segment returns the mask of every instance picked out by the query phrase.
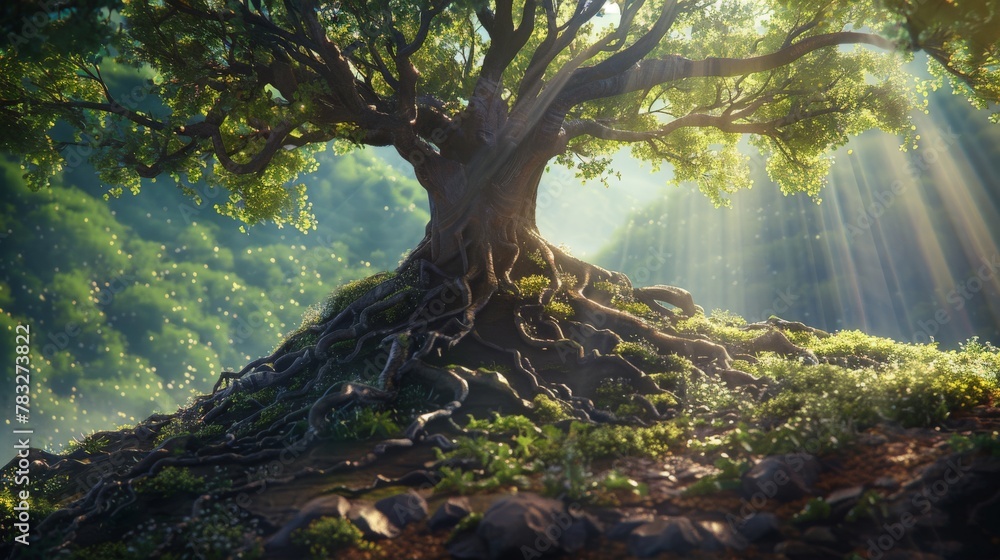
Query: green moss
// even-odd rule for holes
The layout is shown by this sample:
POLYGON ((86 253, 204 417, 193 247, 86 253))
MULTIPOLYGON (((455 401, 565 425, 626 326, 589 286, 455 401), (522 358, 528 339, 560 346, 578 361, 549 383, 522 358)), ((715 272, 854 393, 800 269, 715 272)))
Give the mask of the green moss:
POLYGON ((558 319, 567 320, 572 318, 574 314, 573 308, 567 303, 556 301, 552 301, 544 306, 544 309, 547 314, 558 319))
POLYGON ((310 523, 308 527, 298 529, 292 533, 291 538, 293 543, 307 550, 311 558, 317 560, 325 560, 335 556, 335 552, 349 548, 357 548, 361 550, 372 550, 376 548, 375 544, 364 539, 363 532, 348 519, 333 517, 322 517, 310 523))
POLYGON ((179 540, 182 542, 186 553, 183 557, 191 556, 195 558, 207 560, 228 560, 233 558, 255 560, 263 557, 263 547, 260 540, 256 538, 256 520, 252 519, 248 521, 241 516, 234 502, 213 504, 196 517, 192 519, 184 529, 179 540), (248 550, 244 550, 237 554, 233 554, 233 550, 246 547, 248 541, 254 544, 248 550))
POLYGON ((89 454, 96 454, 102 451, 109 441, 106 436, 95 434, 91 434, 91 435, 81 440, 72 440, 67 448, 67 452, 71 453, 80 448, 89 454))
POLYGON ((542 294, 543 291, 549 287, 550 281, 545 275, 530 275, 514 281, 522 297, 536 297, 542 294))
POLYGON ((912 360, 927 361, 939 352, 933 345, 907 344, 894 341, 890 339, 868 335, 859 331, 840 331, 829 337, 820 339, 814 336, 803 339, 803 343, 820 357, 844 357, 861 356, 882 363, 912 360))
POLYGON ((188 435, 194 430, 194 422, 185 421, 179 415, 170 420, 167 424, 160 428, 154 441, 157 446, 170 438, 177 436, 188 435))
POLYGON ((616 297, 612 299, 612 306, 619 310, 639 317, 650 318, 654 318, 657 316, 648 305, 644 303, 636 301, 629 301, 622 298, 616 297))
POLYGON ((323 320, 328 319, 343 311, 352 303, 360 298, 380 284, 392 278, 396 274, 392 272, 380 272, 371 276, 348 283, 336 290, 327 300, 324 306, 322 317, 323 320))
POLYGON ((538 394, 533 398, 534 412, 535 417, 542 423, 554 423, 571 417, 566 408, 563 404, 556 401, 543 394, 538 394))
POLYGON ((344 441, 351 440, 366 440, 374 438, 385 439, 398 436, 402 429, 394 420, 392 411, 386 410, 376 410, 370 407, 353 407, 345 411, 340 412, 336 415, 331 423, 330 430, 333 439, 344 441))
POLYGON ((222 434, 226 432, 222 425, 206 425, 194 434, 201 438, 209 439, 222 434))
POLYGON ((622 356, 641 369, 663 369, 666 363, 651 344, 644 340, 642 341, 624 341, 618 344, 613 350, 613 352, 622 356))
POLYGON ((668 454, 671 448, 676 448, 684 444, 683 432, 676 424, 669 422, 658 422, 648 427, 624 426, 600 426, 589 430, 579 439, 578 444, 584 456, 593 459, 606 457, 631 456, 659 458, 668 454))
POLYGON ((745 321, 733 319, 731 315, 726 312, 714 311, 711 317, 698 314, 677 322, 676 328, 680 333, 705 335, 713 340, 731 344, 745 344, 760 336, 761 331, 750 331, 742 330, 741 326, 745 325, 745 321))
POLYGON ((608 294, 614 295, 619 293, 619 287, 618 285, 608 281, 600 281, 592 283, 592 286, 597 290, 604 292, 608 294))
POLYGON ((205 478, 191 474, 190 470, 183 468, 170 466, 163 469, 153 477, 140 479, 135 484, 135 489, 138 493, 168 496, 178 493, 199 493, 208 489, 209 485, 205 478))

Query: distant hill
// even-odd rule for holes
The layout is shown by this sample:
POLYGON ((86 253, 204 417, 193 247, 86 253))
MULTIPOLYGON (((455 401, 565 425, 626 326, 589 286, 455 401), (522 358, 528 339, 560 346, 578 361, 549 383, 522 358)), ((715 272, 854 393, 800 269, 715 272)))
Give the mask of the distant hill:
POLYGON ((402 254, 420 239, 428 217, 423 189, 368 151, 339 157, 321 153, 321 171, 305 178, 320 228, 305 236, 294 229, 260 225, 240 234, 238 223, 217 214, 211 206, 221 195, 194 184, 204 202, 199 206, 174 185, 162 180, 145 185, 140 195, 103 201, 104 189, 84 166, 67 171, 52 190, 34 193, 24 187, 17 163, 0 162, 0 329, 7 333, 0 344, 0 361, 13 364, 14 326, 28 324, 32 332, 32 424, 38 443, 63 444, 75 436, 142 419, 155 410, 170 412, 193 395, 210 390, 221 369, 241 368, 249 359, 268 353, 285 334, 298 327, 308 306, 320 303, 336 286, 383 269, 394 269, 402 254))

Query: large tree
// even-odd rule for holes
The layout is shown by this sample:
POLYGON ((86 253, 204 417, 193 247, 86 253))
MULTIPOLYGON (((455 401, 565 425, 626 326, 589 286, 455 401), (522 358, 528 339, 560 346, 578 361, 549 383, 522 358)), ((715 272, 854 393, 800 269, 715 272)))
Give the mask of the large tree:
MULTIPOLYGON (((644 396, 664 391, 642 369, 674 354, 737 384, 753 382, 731 368, 731 355, 765 348, 811 357, 774 330, 748 345, 725 345, 674 330, 675 321, 698 312, 688 293, 668 286, 633 288, 625 276, 582 262, 542 239, 535 225, 536 197, 545 171, 552 161, 575 168, 582 177, 610 177, 610 155, 629 144, 635 157, 672 165, 675 182, 691 181, 720 205, 732 191, 749 186, 746 160, 737 144, 743 136, 767 158, 769 175, 786 191, 819 192, 832 161, 827 154, 853 135, 875 128, 902 135, 905 148, 918 144, 907 114, 922 106, 921 91, 946 82, 983 108, 1000 99, 998 8, 994 2, 774 0, 767 1, 623 0, 618 2, 531 0, 322 1, 308 0, 52 0, 3 4, 5 45, 0 53, 0 148, 22 154, 27 180, 43 189, 53 175, 87 160, 118 197, 125 187, 137 193, 143 178, 172 177, 179 185, 204 180, 231 193, 217 210, 251 224, 266 220, 315 229, 298 173, 312 169, 316 149, 390 145, 410 165, 428 197, 432 215, 424 236, 394 272, 343 290, 318 317, 270 354, 222 377, 214 392, 193 407, 207 422, 221 422, 233 437, 217 451, 251 462, 281 451, 274 436, 297 430, 305 417, 309 433, 324 433, 332 413, 350 403, 390 402, 413 382, 445 389, 446 402, 416 417, 405 436, 420 439, 427 421, 449 415, 467 399, 528 408, 539 394, 559 402, 580 419, 615 420, 589 400, 604 379, 623 379, 651 416, 662 413, 644 396), (282 388, 282 400, 297 403, 259 434, 235 438, 265 410, 246 406, 246 392, 282 388), (142 88, 117 92, 107 74, 131 66, 149 82, 142 88), (901 66, 920 50, 928 55, 931 79, 913 78, 901 66)), ((154 453, 132 470, 133 477, 174 458, 154 453)), ((92 492, 76 513, 99 504, 103 490, 92 492)))

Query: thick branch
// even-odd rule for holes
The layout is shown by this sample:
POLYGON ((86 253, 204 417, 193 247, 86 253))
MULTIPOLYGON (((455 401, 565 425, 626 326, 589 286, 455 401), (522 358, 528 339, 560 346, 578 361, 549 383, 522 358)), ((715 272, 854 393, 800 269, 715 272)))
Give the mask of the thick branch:
MULTIPOLYGON (((661 59, 641 61, 630 68, 620 67, 617 75, 585 84, 568 90, 562 97, 560 105, 569 108, 584 102, 644 90, 662 84, 693 77, 730 77, 771 70, 788 64, 818 49, 845 44, 869 44, 886 49, 892 49, 896 46, 889 40, 874 34, 854 32, 838 32, 809 37, 771 54, 747 58, 723 58, 711 57, 701 60, 693 60, 676 55, 661 59)), ((580 69, 581 74, 589 69, 580 69)))

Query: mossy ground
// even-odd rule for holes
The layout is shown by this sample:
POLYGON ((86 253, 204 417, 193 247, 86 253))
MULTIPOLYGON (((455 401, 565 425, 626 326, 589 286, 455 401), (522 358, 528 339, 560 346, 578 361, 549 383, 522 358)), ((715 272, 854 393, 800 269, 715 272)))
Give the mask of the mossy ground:
MULTIPOLYGON (((858 437, 886 427, 919 428, 930 434, 975 409, 995 405, 1000 395, 1000 349, 974 339, 956 350, 940 350, 932 345, 906 344, 849 330, 823 337, 807 332, 788 332, 788 338, 826 362, 815 366, 765 351, 733 365, 754 376, 773 380, 762 399, 728 387, 722 380, 699 373, 686 358, 659 354, 643 339, 622 342, 614 351, 647 372, 666 393, 648 397, 662 417, 655 418, 628 396, 633 392, 626 379, 607 379, 597 390, 594 405, 639 423, 600 425, 577 422, 560 402, 538 395, 530 412, 465 418, 459 422, 463 432, 445 432, 456 444, 456 449, 441 453, 430 463, 440 476, 432 494, 439 496, 508 492, 516 488, 589 504, 643 503, 655 484, 637 474, 636 466, 683 461, 698 467, 703 475, 683 488, 687 500, 711 499, 732 489, 748 466, 763 456, 794 451, 849 457, 858 451, 858 437)), ((171 467, 135 484, 138 500, 86 543, 70 547, 71 558, 146 558, 153 550, 162 558, 223 557, 220 546, 242 551, 239 558, 258 557, 266 532, 255 517, 229 498, 220 500, 190 519, 191 500, 225 490, 232 469, 171 467), (166 549, 156 548, 166 539, 176 544, 166 549), (101 542, 125 534, 125 542, 101 542), (184 548, 184 542, 195 542, 197 550, 184 548)), ((334 413, 322 444, 335 454, 339 442, 372 442, 398 437, 402 424, 434 406, 434 389, 415 383, 404 389, 394 406, 353 406, 334 413)), ((221 442, 229 431, 224 423, 255 415, 236 430, 236 435, 264 430, 291 409, 273 388, 234 398, 226 415, 210 426, 180 412, 156 430, 149 447, 194 437, 203 445, 221 442)), ((345 547, 372 553, 372 547, 341 521, 323 521, 296 536, 303 553, 319 557, 345 547)), ((753 335, 739 317, 720 313, 681 321, 678 328, 736 344, 746 343, 753 335)), ((82 495, 68 490, 66 479, 36 477, 32 490, 35 512, 48 513, 82 495)), ((1000 454, 1000 439, 994 430, 949 435, 949 448, 1000 454)), ((371 380, 372 371, 347 366, 328 368, 313 391, 351 380, 371 380)), ((0 491, 0 514, 7 528, 13 518, 14 488, 11 472, 4 471, 0 491)), ((96 455, 108 450, 112 437, 96 433, 68 451, 96 455)), ((544 290, 549 283, 528 277, 518 286, 523 292, 544 290)), ((799 518, 806 521, 822 513, 820 505, 802 506, 799 518)), ((645 310, 631 308, 626 294, 614 293, 624 311, 644 316, 645 310)), ((351 294, 332 298, 328 309, 344 308, 351 294)), ((500 364, 484 365, 483 371, 504 370, 500 364)))

